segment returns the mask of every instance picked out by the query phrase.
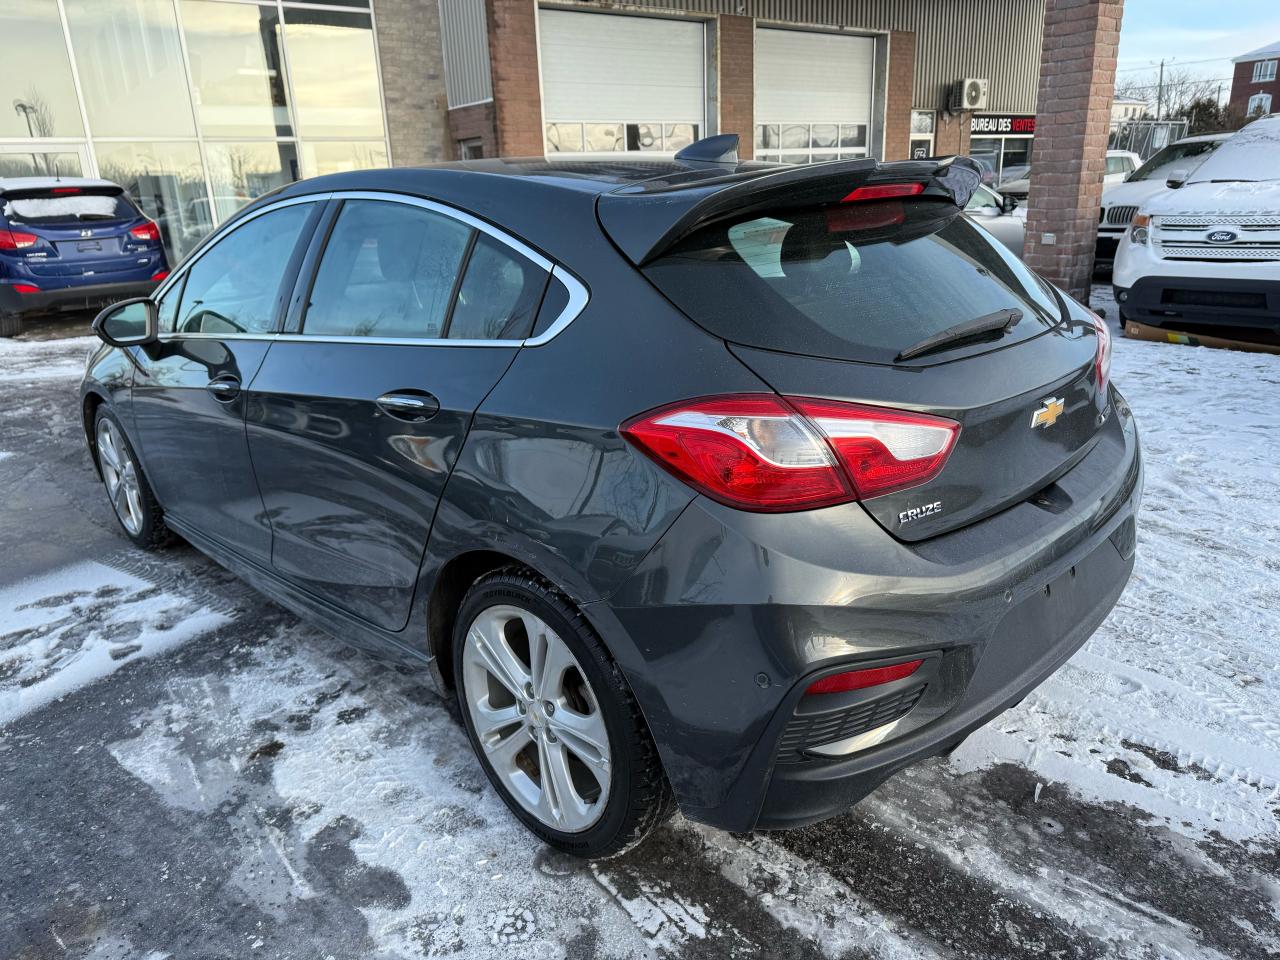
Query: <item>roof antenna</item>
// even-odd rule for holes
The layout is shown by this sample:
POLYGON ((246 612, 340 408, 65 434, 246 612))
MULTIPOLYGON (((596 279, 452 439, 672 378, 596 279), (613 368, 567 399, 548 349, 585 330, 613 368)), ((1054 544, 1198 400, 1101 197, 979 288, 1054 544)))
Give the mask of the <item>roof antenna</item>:
POLYGON ((722 134, 697 140, 676 153, 673 159, 683 162, 689 162, 723 164, 737 164, 738 160, 739 134, 722 134))

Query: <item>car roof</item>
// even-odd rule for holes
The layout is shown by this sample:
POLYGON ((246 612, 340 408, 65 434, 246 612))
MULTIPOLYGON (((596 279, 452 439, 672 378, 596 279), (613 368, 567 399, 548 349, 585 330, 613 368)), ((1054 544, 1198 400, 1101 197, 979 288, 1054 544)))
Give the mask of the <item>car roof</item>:
POLYGON ((62 187, 95 188, 108 187, 121 189, 118 184, 100 179, 77 177, 61 177, 45 176, 43 177, 0 177, 0 192, 24 190, 35 190, 62 187))
POLYGON ((1225 140, 1231 137, 1235 131, 1225 131, 1221 132, 1180 138, 1169 145, 1175 145, 1204 142, 1208 142, 1225 140))

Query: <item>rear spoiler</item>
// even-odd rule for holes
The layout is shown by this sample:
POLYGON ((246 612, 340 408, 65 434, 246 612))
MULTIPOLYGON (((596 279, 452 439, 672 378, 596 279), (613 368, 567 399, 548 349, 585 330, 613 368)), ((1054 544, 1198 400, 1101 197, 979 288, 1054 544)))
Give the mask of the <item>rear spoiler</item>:
POLYGON ((880 163, 873 159, 847 160, 786 167, 723 167, 723 175, 675 176, 631 184, 599 197, 598 214, 602 227, 629 259, 639 267, 649 263, 693 231, 723 219, 841 203, 857 188, 888 184, 918 183, 924 186, 914 199, 936 199, 964 207, 981 181, 981 168, 971 158, 954 156, 942 159, 880 163))

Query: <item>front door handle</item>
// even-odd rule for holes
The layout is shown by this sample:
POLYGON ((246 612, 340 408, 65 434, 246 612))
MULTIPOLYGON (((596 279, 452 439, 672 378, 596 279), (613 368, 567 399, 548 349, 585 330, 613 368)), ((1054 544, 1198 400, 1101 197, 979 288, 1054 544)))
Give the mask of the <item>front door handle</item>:
POLYGON ((225 403, 231 402, 239 396, 241 389, 240 381, 236 378, 231 376, 223 376, 208 382, 206 388, 217 401, 225 403))
POLYGON ((429 419, 439 411, 439 401, 432 395, 423 391, 412 391, 406 390, 386 393, 378 398, 375 402, 378 408, 389 416, 408 422, 421 422, 429 419))

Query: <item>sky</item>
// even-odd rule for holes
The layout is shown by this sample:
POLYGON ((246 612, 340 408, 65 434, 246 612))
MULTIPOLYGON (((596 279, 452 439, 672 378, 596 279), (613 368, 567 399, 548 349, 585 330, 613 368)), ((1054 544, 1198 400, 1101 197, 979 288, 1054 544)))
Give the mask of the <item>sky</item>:
POLYGON ((1161 59, 1181 65, 1207 78, 1222 78, 1224 98, 1233 72, 1231 58, 1280 40, 1280 3, 1274 0, 1125 0, 1118 61, 1118 78, 1154 74, 1161 59))

